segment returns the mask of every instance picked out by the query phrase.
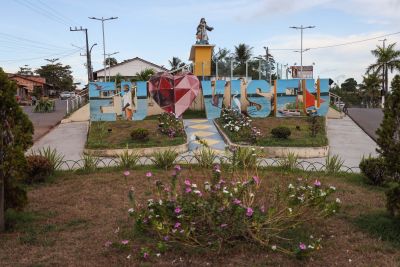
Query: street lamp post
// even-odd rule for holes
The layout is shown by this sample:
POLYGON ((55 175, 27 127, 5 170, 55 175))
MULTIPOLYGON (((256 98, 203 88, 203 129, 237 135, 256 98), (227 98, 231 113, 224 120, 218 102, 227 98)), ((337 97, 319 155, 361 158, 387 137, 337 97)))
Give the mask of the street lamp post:
POLYGON ((303 49, 303 30, 306 29, 315 28, 315 26, 305 26, 301 25, 300 27, 296 26, 293 26, 289 27, 297 30, 300 30, 301 32, 301 47, 300 51, 301 57, 301 66, 300 68, 301 76, 303 76, 303 59, 302 55, 303 51, 306 51, 304 50, 303 49))
POLYGON ((103 44, 103 57, 104 63, 103 61, 104 71, 104 75, 106 78, 106 61, 105 63, 106 57, 105 40, 104 25, 104 21, 118 19, 118 17, 114 17, 104 18, 105 17, 99 18, 93 17, 89 17, 89 19, 91 19, 98 20, 102 22, 102 26, 103 44))

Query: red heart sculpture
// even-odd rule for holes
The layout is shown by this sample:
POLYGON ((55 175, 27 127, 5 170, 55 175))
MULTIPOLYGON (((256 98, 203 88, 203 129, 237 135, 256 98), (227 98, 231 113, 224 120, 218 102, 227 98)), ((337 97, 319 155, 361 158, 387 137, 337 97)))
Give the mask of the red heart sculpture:
POLYGON ((149 81, 149 91, 151 95, 155 101, 161 108, 167 112, 174 112, 177 117, 181 116, 190 106, 199 93, 200 91, 200 85, 199 81, 196 76, 191 73, 184 73, 173 76, 166 72, 161 72, 152 76, 149 81))

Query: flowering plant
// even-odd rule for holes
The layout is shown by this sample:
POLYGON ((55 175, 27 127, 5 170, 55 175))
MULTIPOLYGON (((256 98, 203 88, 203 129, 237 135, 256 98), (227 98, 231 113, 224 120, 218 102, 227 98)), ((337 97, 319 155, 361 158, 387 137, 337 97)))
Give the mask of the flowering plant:
POLYGON ((256 175, 236 180, 222 178, 220 166, 216 165, 213 169, 210 181, 206 181, 200 185, 195 183, 190 178, 180 179, 181 166, 176 166, 169 184, 165 184, 159 180, 155 182, 155 189, 153 198, 147 200, 147 205, 137 205, 132 201, 134 207, 129 214, 134 220, 134 225, 136 232, 143 232, 148 237, 153 237, 155 242, 161 242, 167 246, 172 246, 177 243, 185 246, 212 249, 219 251, 227 244, 232 245, 243 241, 255 243, 270 249, 295 255, 308 253, 312 250, 319 248, 319 239, 318 244, 309 240, 302 240, 301 246, 293 250, 296 241, 292 240, 292 245, 288 245, 289 236, 288 231, 306 222, 310 222, 335 213, 339 209, 340 200, 331 198, 335 191, 335 187, 325 187, 317 180, 310 183, 308 180, 300 179, 290 185, 284 190, 270 197, 265 198, 265 193, 259 188, 263 180, 256 175))
POLYGON ((261 131, 257 128, 252 126, 252 120, 237 110, 228 108, 224 108, 221 112, 220 120, 223 128, 227 130, 234 136, 242 137, 246 137, 251 143, 255 143, 257 140, 257 138, 261 136, 261 131))
POLYGON ((176 118, 174 113, 163 112, 158 118, 159 122, 159 128, 160 132, 167 135, 172 138, 179 136, 183 136, 184 134, 184 128, 182 120, 178 118, 176 118))

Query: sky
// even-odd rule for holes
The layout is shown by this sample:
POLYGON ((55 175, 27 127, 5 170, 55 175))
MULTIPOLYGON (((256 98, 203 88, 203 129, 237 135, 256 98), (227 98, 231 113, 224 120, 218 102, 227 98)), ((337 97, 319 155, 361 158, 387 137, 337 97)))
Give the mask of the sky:
MULTIPOLYGON (((92 59, 94 70, 101 69, 103 60, 103 46, 101 22, 87 17, 118 17, 118 19, 105 22, 105 33, 106 53, 120 52, 114 56, 119 62, 130 58, 139 57, 157 64, 169 67, 168 61, 174 56, 179 57, 187 63, 191 47, 195 42, 195 34, 200 18, 205 17, 208 24, 215 29, 208 34, 211 43, 218 47, 234 50, 234 46, 244 43, 252 47, 254 57, 265 53, 264 46, 268 47, 275 60, 281 64, 300 65, 300 53, 294 52, 290 49, 300 49, 300 31, 288 27, 293 26, 316 26, 304 31, 303 48, 315 48, 363 40, 400 32, 400 0, 281 0, 277 1, 267 0, 167 0, 116 0, 112 1, 92 0, 0 0, 2 11, 0 18, 0 65, 6 72, 15 72, 25 64, 34 69, 49 63, 44 59, 59 58, 60 63, 71 65, 75 82, 87 83, 86 57, 79 55, 85 53, 85 37, 83 32, 70 32, 69 27, 81 26, 88 29, 90 45, 97 43, 92 52, 92 59)), ((327 48, 311 49, 303 53, 303 65, 310 65, 314 63, 315 77, 330 78, 339 83, 352 76, 360 83, 366 69, 375 60, 370 51, 383 44, 380 40, 387 38, 386 44, 398 42, 397 48, 400 49, 400 34, 394 34, 389 36, 352 44, 327 48)))

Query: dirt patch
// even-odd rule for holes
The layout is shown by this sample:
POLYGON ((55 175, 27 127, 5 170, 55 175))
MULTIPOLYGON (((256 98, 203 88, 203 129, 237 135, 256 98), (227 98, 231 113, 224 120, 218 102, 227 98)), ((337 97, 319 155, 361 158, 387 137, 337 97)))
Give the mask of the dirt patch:
MULTIPOLYGON (((38 186, 29 190, 29 204, 26 211, 41 215, 31 223, 8 233, 0 235, 0 261, 2 266, 28 265, 61 266, 135 266, 143 264, 136 256, 142 241, 137 240, 133 251, 125 252, 116 252, 104 247, 105 242, 119 240, 121 233, 115 233, 117 229, 129 232, 128 211, 129 205, 127 195, 129 188, 134 187, 138 201, 144 201, 149 198, 147 194, 149 182, 145 175, 146 169, 132 171, 126 183, 121 171, 104 171, 91 174, 82 174, 66 173, 57 178, 55 183, 38 186), (130 261, 126 258, 129 253, 133 253, 130 261)), ((148 265, 169 266, 173 265, 184 266, 263 266, 267 265, 280 266, 346 266, 350 265, 363 266, 395 266, 399 264, 400 251, 389 244, 362 232, 351 223, 352 219, 362 214, 384 208, 384 196, 382 190, 376 190, 347 181, 346 177, 335 177, 304 173, 298 174, 275 171, 261 171, 262 187, 267 196, 276 184, 285 186, 299 177, 313 179, 317 177, 325 184, 333 185, 338 189, 337 195, 342 201, 343 206, 339 214, 313 226, 318 234, 323 236, 323 249, 313 254, 310 259, 301 261, 288 256, 264 251, 246 244, 224 251, 221 255, 200 253, 183 249, 168 252, 160 258, 153 258, 148 265)), ((194 168, 184 167, 180 180, 189 177, 198 183, 211 179, 210 172, 194 168)), ((170 172, 152 170, 154 175, 150 183, 157 179, 168 181, 170 172)))

